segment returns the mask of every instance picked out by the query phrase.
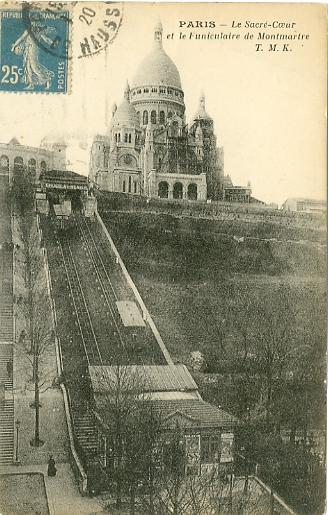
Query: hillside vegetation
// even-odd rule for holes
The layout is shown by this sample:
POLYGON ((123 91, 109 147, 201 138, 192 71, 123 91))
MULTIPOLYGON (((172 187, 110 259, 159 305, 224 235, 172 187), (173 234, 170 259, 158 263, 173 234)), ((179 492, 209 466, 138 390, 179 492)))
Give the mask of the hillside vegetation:
POLYGON ((324 469, 323 465, 325 416, 326 288, 326 237, 323 216, 287 213, 244 206, 195 204, 129 200, 125 205, 121 198, 107 199, 103 196, 98 205, 100 213, 174 360, 186 363, 194 376, 205 399, 235 414, 242 423, 236 444, 243 451, 253 472, 255 462, 260 463, 260 476, 271 485, 302 515, 322 514, 324 499, 324 469), (295 446, 298 441, 304 442, 302 447, 295 446))

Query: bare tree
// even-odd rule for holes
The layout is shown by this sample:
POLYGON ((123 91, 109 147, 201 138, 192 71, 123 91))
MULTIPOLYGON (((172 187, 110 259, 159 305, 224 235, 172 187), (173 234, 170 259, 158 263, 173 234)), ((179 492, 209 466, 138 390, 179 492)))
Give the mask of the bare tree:
POLYGON ((18 297, 17 312, 23 325, 25 337, 23 342, 20 338, 15 344, 18 353, 25 356, 25 360, 30 366, 30 378, 34 386, 35 430, 31 445, 38 446, 44 444, 40 437, 40 392, 48 380, 43 372, 49 368, 42 365, 42 373, 40 373, 40 367, 47 359, 50 347, 54 344, 54 334, 52 322, 50 299, 48 295, 44 265, 44 260, 41 247, 36 215, 33 210, 33 185, 24 173, 17 172, 14 176, 12 191, 13 204, 15 208, 17 236, 21 244, 16 251, 16 276, 19 277, 19 271, 22 272, 23 283, 22 292, 18 297))
POLYGON ((130 511, 132 515, 135 511, 135 503, 141 487, 149 496, 149 502, 150 510, 153 505, 153 469, 152 462, 156 436, 160 430, 158 419, 153 411, 147 393, 149 389, 141 367, 117 365, 110 367, 96 367, 99 382, 103 385, 105 402, 102 408, 102 419, 110 422, 106 423, 107 473, 115 482, 116 507, 120 509, 123 497, 129 496, 130 500, 130 511))
POLYGON ((287 287, 283 285, 279 285, 277 292, 273 293, 270 297, 262 298, 261 303, 255 304, 254 315, 255 321, 256 351, 258 362, 262 368, 265 379, 266 395, 266 417, 268 423, 271 417, 271 410, 273 398, 273 392, 275 380, 281 378, 286 356, 289 352, 295 329, 295 312, 290 297, 291 293, 287 287))

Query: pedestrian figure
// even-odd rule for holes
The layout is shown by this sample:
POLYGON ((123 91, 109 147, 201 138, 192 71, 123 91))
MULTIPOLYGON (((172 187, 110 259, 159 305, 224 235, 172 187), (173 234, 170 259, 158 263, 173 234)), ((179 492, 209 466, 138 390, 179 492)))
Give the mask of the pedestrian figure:
POLYGON ((7 373, 9 378, 12 377, 13 371, 13 361, 11 360, 10 359, 7 363, 6 367, 7 369, 7 373))
POLYGON ((1 382, 0 385, 0 409, 3 409, 5 404, 5 383, 1 382))
POLYGON ((52 456, 51 454, 48 461, 48 476, 52 477, 56 476, 57 469, 56 469, 55 465, 55 461, 52 456))

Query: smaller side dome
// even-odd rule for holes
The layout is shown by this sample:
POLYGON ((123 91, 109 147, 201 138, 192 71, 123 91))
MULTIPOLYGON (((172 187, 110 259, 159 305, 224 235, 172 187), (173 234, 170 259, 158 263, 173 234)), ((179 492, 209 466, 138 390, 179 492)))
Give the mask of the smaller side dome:
POLYGON ((109 129, 112 129, 114 127, 121 127, 123 126, 140 128, 140 124, 138 115, 134 107, 130 103, 130 98, 129 100, 130 93, 130 89, 128 83, 127 83, 124 94, 124 100, 117 109, 113 112, 113 116, 111 120, 109 125, 109 129))
POLYGON ((41 141, 40 146, 41 149, 51 149, 54 145, 63 146, 67 147, 67 144, 65 140, 66 139, 64 135, 60 134, 50 133, 45 136, 41 141))

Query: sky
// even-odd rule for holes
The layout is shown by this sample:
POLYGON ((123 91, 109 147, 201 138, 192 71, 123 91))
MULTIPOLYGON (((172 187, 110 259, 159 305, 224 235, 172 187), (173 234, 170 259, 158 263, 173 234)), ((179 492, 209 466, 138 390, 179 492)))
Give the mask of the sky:
POLYGON ((106 134, 114 101, 119 105, 122 101, 126 80, 131 83, 141 61, 151 51, 154 26, 159 16, 163 25, 163 47, 178 68, 185 96, 186 121, 190 123, 198 108, 200 92, 205 91, 207 113, 213 118, 218 146, 224 147, 225 173, 231 177, 234 185, 245 185, 251 180, 253 196, 265 202, 281 204, 289 197, 326 198, 326 29, 325 6, 318 4, 241 4, 219 3, 200 4, 172 3, 125 3, 121 27, 112 43, 92 57, 79 58, 81 40, 91 35, 104 18, 104 3, 78 3, 73 10, 72 58, 70 65, 71 94, 20 93, 0 92, 0 142, 7 143, 15 135, 22 144, 38 146, 42 138, 64 138, 67 142, 68 169, 87 175, 91 145, 95 134, 106 134), (269 35, 283 34, 308 35, 308 39, 287 41, 289 51, 283 51, 283 40, 258 40, 258 34, 264 32, 269 35), (194 35, 221 34, 239 34, 239 39, 196 39, 194 35), (90 27, 82 18, 82 7, 90 6, 95 12, 90 27), (215 21, 216 28, 203 28, 187 27, 188 23, 215 21), (272 28, 273 22, 284 24, 294 23, 292 28, 272 28), (245 25, 266 23, 272 27, 261 28, 245 25), (276 51, 269 50, 271 44, 277 43, 276 51), (186 21, 185 27, 180 28, 180 21, 186 21), (180 32, 186 35, 185 39, 180 39, 180 32), (256 51, 257 43, 264 45, 256 51))

